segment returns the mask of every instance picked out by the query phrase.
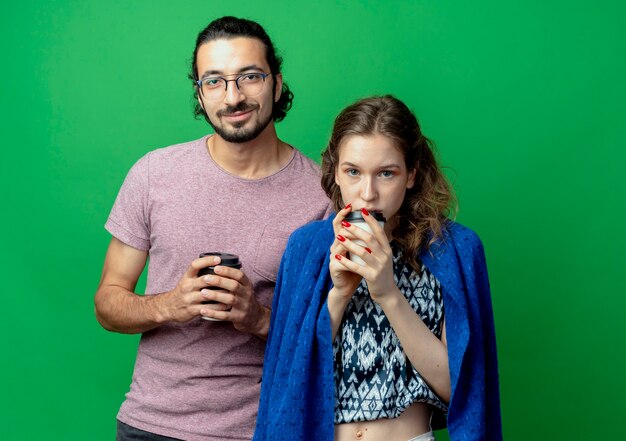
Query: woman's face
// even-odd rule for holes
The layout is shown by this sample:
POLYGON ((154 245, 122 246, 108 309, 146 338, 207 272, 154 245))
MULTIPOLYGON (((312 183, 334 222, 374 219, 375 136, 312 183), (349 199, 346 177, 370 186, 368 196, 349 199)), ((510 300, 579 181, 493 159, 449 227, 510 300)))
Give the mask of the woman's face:
POLYGON ((368 136, 353 135, 345 138, 340 145, 338 165, 335 171, 335 182, 339 186, 344 204, 351 203, 354 211, 364 208, 371 212, 377 211, 382 212, 387 220, 385 229, 388 235, 393 227, 392 217, 398 212, 403 202, 406 190, 413 187, 416 173, 415 169, 407 170, 403 155, 396 147, 394 141, 380 134, 368 136))

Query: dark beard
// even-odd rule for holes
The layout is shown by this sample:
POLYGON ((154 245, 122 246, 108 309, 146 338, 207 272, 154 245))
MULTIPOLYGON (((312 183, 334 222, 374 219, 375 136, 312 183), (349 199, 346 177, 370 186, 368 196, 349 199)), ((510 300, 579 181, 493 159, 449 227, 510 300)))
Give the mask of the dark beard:
MULTIPOLYGON (((227 142, 236 143, 244 143, 252 140, 259 136, 272 120, 273 111, 265 120, 258 121, 256 125, 249 129, 243 129, 242 127, 246 122, 237 123, 233 125, 234 129, 233 131, 227 131, 221 126, 215 125, 208 117, 207 120, 216 133, 227 142)), ((226 108, 217 112, 217 116, 219 117, 237 112, 245 111, 257 108, 244 102, 240 102, 237 106, 229 106, 226 108)))

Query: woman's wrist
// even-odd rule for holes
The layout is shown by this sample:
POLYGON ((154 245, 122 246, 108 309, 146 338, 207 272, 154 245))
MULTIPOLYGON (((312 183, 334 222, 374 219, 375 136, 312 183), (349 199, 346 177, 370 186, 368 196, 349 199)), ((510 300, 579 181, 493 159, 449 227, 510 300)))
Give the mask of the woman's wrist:
POLYGON ((351 296, 342 295, 334 286, 328 293, 327 305, 330 317, 332 341, 334 341, 341 323, 347 306, 351 298, 351 296))
POLYGON ((377 296, 372 298, 386 313, 398 307, 401 303, 404 298, 404 296, 400 290, 396 287, 394 289, 382 296, 377 296))
POLYGON ((349 296, 343 293, 334 286, 329 292, 328 297, 329 308, 338 308, 344 310, 352 297, 352 292, 349 296))

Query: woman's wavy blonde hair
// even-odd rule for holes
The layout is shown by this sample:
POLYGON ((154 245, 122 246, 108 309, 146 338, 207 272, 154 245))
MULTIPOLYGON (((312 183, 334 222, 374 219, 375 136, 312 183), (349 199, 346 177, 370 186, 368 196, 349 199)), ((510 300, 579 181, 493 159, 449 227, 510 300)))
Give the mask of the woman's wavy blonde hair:
POLYGON ((363 136, 382 135, 394 141, 396 146, 404 157, 407 170, 416 169, 415 185, 407 191, 401 207, 397 214, 398 221, 392 233, 395 240, 403 251, 404 256, 414 269, 420 269, 417 257, 423 249, 428 249, 437 239, 442 237, 442 231, 452 211, 456 214, 457 206, 453 190, 438 165, 434 152, 434 144, 422 134, 417 118, 411 110, 401 101, 390 95, 364 98, 347 107, 337 116, 329 143, 322 155, 322 185, 326 193, 332 201, 336 211, 342 210, 343 206, 340 189, 335 182, 335 173, 339 158, 339 150, 345 138, 356 135, 363 136))

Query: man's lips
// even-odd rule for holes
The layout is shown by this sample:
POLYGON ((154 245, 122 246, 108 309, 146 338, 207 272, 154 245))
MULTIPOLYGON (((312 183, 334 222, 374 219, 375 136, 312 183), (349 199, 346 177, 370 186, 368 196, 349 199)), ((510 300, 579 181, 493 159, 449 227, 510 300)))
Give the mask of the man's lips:
POLYGON ((245 118, 245 116, 249 114, 253 111, 257 109, 257 106, 251 105, 244 105, 242 106, 236 106, 224 109, 217 112, 217 116, 221 118, 227 118, 236 120, 238 119, 245 118))
POLYGON ((238 122, 247 120, 250 116, 252 112, 252 110, 248 110, 246 111, 240 112, 236 112, 223 115, 223 118, 231 122, 238 122))

